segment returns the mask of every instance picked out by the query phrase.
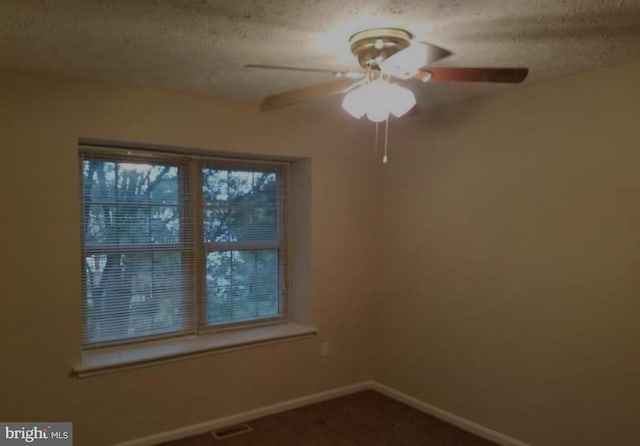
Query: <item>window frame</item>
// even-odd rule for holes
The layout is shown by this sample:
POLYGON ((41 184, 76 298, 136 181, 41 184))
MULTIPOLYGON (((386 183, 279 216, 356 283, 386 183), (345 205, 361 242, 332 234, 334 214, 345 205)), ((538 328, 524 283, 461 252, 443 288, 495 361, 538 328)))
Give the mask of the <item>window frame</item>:
MULTIPOLYGON (((199 195, 194 201, 198 207, 194 211, 194 215, 204 215, 205 201, 202 196, 202 187, 204 179, 202 175, 203 169, 207 168, 225 170, 237 170, 276 173, 277 182, 276 186, 279 190, 277 197, 277 218, 276 222, 278 239, 274 242, 261 241, 223 242, 206 242, 202 232, 196 236, 202 241, 196 245, 196 261, 197 269, 202 275, 198 281, 202 291, 197 294, 200 299, 198 315, 198 333, 210 333, 288 322, 289 318, 287 247, 286 217, 288 184, 288 163, 265 161, 230 159, 225 159, 218 157, 201 157, 198 164, 199 186, 196 190, 199 195), (207 324, 206 259, 208 253, 218 250, 251 250, 278 249, 278 316, 216 324, 207 324), (258 169, 258 166, 272 166, 268 168, 258 169), (239 249, 234 249, 233 246, 239 246, 239 249)), ((200 230, 205 226, 198 225, 200 230)))
POLYGON ((80 143, 78 147, 80 182, 80 224, 81 249, 80 256, 82 284, 82 347, 84 351, 131 346, 151 341, 176 340, 191 336, 209 335, 218 332, 247 329, 290 322, 290 301, 288 297, 289 281, 288 251, 289 247, 287 229, 289 198, 289 176, 290 162, 277 160, 234 157, 214 154, 197 154, 179 151, 150 149, 80 143), (277 316, 215 324, 209 324, 207 318, 206 255, 214 248, 208 249, 208 245, 228 245, 227 250, 236 250, 233 246, 238 245, 244 250, 265 248, 265 242, 239 242, 207 243, 204 238, 204 210, 206 206, 203 194, 204 168, 213 168, 221 170, 238 170, 276 173, 277 185, 277 241, 268 243, 268 249, 276 249, 278 253, 278 312, 277 316), (189 268, 185 272, 185 296, 189 299, 188 306, 193 308, 185 318, 185 329, 166 333, 87 343, 84 336, 86 317, 84 300, 87 294, 85 275, 85 257, 88 252, 152 252, 156 250, 176 250, 187 257, 189 268), (142 244, 137 246, 88 247, 85 239, 84 204, 84 185, 81 177, 84 159, 92 159, 123 163, 130 162, 153 162, 170 164, 178 167, 180 227, 180 242, 176 244, 142 244), (182 224, 183 219, 187 219, 187 225, 182 224))

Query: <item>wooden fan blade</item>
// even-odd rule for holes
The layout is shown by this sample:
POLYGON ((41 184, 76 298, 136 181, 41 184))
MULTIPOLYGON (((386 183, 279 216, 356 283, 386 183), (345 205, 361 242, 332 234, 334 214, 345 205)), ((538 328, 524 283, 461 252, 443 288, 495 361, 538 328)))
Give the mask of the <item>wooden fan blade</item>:
POLYGON ((379 65, 380 69, 385 73, 400 79, 409 79, 417 73, 421 67, 447 56, 451 54, 449 51, 424 42, 417 42, 383 60, 379 65))
POLYGON ((339 94, 345 91, 354 84, 354 80, 346 78, 333 80, 333 81, 299 89, 289 91, 269 96, 264 99, 259 108, 264 111, 271 110, 323 97, 339 94))
POLYGON ((339 71, 327 69, 315 68, 299 67, 281 66, 275 65, 253 64, 248 64, 243 67, 248 68, 266 69, 275 70, 282 70, 304 72, 330 73, 339 77, 359 78, 364 76, 364 74, 356 72, 348 71, 339 71))
POLYGON ((520 83, 525 79, 528 73, 528 68, 422 68, 414 77, 414 79, 421 80, 459 82, 485 82, 508 83, 520 83))
POLYGON ((333 73, 337 71, 327 69, 311 68, 300 67, 280 66, 276 65, 254 64, 248 64, 243 67, 248 68, 266 69, 283 70, 293 71, 312 72, 320 72, 333 73))
POLYGON ((416 105, 413 107, 403 116, 408 117, 410 117, 415 116, 420 114, 423 110, 419 105, 416 105))
POLYGON ((415 42, 415 46, 416 45, 426 46, 427 61, 426 59, 425 65, 432 63, 438 60, 440 60, 453 54, 451 51, 445 49, 429 43, 420 41, 421 42, 415 42))

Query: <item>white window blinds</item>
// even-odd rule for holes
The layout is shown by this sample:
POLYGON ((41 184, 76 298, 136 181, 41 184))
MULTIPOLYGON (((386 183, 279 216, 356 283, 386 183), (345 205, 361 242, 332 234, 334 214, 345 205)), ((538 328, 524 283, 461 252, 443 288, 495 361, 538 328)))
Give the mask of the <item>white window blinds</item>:
POLYGON ((286 241, 285 232, 286 164, 268 163, 151 152, 89 147, 81 147, 83 230, 83 330, 85 346, 90 347, 168 336, 196 333, 222 327, 279 321, 286 317, 286 241))

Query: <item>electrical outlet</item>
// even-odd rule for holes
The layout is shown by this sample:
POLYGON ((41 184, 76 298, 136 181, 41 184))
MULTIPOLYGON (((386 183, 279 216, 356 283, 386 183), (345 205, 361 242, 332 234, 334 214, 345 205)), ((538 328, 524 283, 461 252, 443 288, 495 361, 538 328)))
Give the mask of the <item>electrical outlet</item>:
POLYGON ((329 356, 330 351, 330 347, 329 342, 325 342, 327 341, 321 343, 320 355, 324 357, 329 356))

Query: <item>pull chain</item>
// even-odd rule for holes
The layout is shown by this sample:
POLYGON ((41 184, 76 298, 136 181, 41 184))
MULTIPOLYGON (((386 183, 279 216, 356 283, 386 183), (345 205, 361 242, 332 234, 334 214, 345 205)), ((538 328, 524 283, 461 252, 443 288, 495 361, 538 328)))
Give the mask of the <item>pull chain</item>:
POLYGON ((377 121, 375 124, 375 136, 374 155, 374 159, 377 159, 378 155, 378 140, 379 128, 379 124, 377 121))
MULTIPOLYGON (((388 115, 385 121, 384 136, 384 142, 382 163, 385 164, 388 162, 388 134, 389 120, 388 115)), ((379 150, 378 151, 379 141, 379 122, 375 122, 375 129, 374 152, 374 158, 377 159, 379 150)))
POLYGON ((388 115, 385 122, 385 133, 384 138, 385 136, 384 143, 384 153, 382 161, 385 165, 388 161, 388 126, 389 120, 388 115))

